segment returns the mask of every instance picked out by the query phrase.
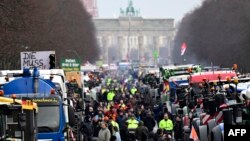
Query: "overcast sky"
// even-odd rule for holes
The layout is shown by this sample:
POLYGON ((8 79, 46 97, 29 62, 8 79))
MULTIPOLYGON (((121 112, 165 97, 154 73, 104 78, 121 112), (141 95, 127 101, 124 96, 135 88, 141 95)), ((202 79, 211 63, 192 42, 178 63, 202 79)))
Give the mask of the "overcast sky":
MULTIPOLYGON (((195 8, 200 6, 203 0, 133 0, 134 6, 136 10, 139 9, 142 16, 148 18, 174 18, 176 22, 181 20, 185 14, 191 11, 195 8)), ((128 4, 128 0, 97 0, 97 3, 99 11, 99 18, 113 18, 118 17, 120 12, 120 8, 126 9, 124 8, 126 8, 128 4)))

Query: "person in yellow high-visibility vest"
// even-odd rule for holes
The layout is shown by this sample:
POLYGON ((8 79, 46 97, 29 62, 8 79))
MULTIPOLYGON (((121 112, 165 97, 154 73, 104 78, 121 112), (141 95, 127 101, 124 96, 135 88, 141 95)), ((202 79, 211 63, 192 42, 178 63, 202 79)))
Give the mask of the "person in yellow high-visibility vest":
POLYGON ((170 133, 168 132, 172 132, 173 128, 173 123, 171 119, 169 119, 168 114, 165 114, 164 116, 164 120, 163 118, 159 123, 159 128, 164 129, 164 131, 170 133))
POLYGON ((109 117, 110 122, 113 127, 117 127, 118 131, 119 129, 119 124, 115 121, 114 121, 112 117, 109 117))
POLYGON ((101 94, 104 94, 105 91, 107 91, 105 87, 104 86, 101 90, 101 94))
POLYGON ((108 78, 107 81, 107 86, 108 86, 112 83, 112 79, 110 78, 108 78))
POLYGON ((113 90, 112 90, 110 91, 109 91, 107 95, 107 100, 110 101, 108 102, 113 101, 115 94, 113 90))
POLYGON ((131 117, 126 121, 128 124, 128 128, 130 133, 134 134, 136 129, 138 126, 139 122, 136 120, 135 115, 131 115, 131 117))
POLYGON ((133 86, 130 91, 130 92, 133 96, 137 91, 138 90, 134 87, 136 86, 133 86))

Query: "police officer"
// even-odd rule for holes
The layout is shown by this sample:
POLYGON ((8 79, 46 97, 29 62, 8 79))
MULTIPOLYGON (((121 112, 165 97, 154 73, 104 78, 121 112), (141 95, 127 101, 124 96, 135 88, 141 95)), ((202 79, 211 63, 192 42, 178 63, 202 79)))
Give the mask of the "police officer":
POLYGON ((134 84, 133 86, 130 90, 130 92, 133 96, 137 91, 137 90, 134 84))
POLYGON ((171 119, 170 120, 168 114, 164 114, 164 118, 159 122, 159 128, 164 129, 164 132, 170 134, 171 134, 171 133, 173 129, 173 123, 171 119))
POLYGON ((108 92, 107 97, 108 102, 109 102, 113 101, 115 94, 114 90, 112 90, 108 92))
POLYGON ((126 121, 128 123, 128 127, 129 131, 131 134, 135 134, 135 131, 138 126, 139 123, 136 119, 134 114, 132 114, 130 118, 126 121))

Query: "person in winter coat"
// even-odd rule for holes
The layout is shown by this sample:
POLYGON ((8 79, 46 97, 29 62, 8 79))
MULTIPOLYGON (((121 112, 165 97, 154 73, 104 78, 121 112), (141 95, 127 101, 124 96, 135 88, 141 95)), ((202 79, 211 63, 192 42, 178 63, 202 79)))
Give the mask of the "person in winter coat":
POLYGON ((157 131, 155 135, 154 136, 154 141, 164 141, 163 134, 164 136, 164 130, 159 128, 158 130, 157 128, 157 131))
POLYGON ((98 134, 98 141, 110 141, 111 135, 111 134, 108 128, 107 127, 107 123, 103 122, 101 122, 101 129, 98 134))
POLYGON ((85 119, 85 121, 81 124, 80 131, 84 136, 84 141, 92 141, 93 133, 93 126, 91 122, 91 117, 90 116, 86 116, 85 119))
MULTIPOLYGON (((155 141, 154 138, 155 134, 152 132, 150 132, 148 136, 148 139, 145 141, 155 141)), ((157 141, 157 140, 156 139, 156 141, 157 141)))
POLYGON ((182 140, 182 135, 183 137, 182 133, 183 123, 180 116, 178 116, 177 115, 176 120, 174 127, 174 134, 176 141, 182 140))
POLYGON ((148 112, 146 116, 143 120, 145 126, 148 128, 149 132, 153 131, 153 129, 156 123, 153 116, 152 116, 151 112, 148 112))
POLYGON ((110 139, 110 141, 117 141, 117 140, 116 136, 112 135, 110 139))
POLYGON ((123 125, 124 126, 126 119, 126 118, 123 111, 119 110, 121 111, 118 112, 119 114, 117 118, 117 122, 119 126, 120 129, 123 125))
POLYGON ((120 132, 121 140, 124 141, 133 141, 130 136, 130 135, 128 127, 128 123, 126 121, 123 127, 122 125, 121 129, 120 127, 120 132))
POLYGON ((138 141, 145 141, 148 137, 149 132, 146 126, 145 127, 143 121, 140 121, 138 126, 135 131, 135 136, 138 141))

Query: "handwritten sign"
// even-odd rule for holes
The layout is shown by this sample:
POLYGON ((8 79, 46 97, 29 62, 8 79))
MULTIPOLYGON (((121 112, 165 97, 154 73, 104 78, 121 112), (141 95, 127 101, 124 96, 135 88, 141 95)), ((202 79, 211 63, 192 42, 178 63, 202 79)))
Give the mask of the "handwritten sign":
POLYGON ((55 54, 55 51, 35 51, 33 52, 21 52, 21 69, 28 68, 32 69, 32 68, 36 67, 40 69, 49 69, 50 67, 49 63, 50 61, 49 57, 51 53, 52 54, 55 54))

